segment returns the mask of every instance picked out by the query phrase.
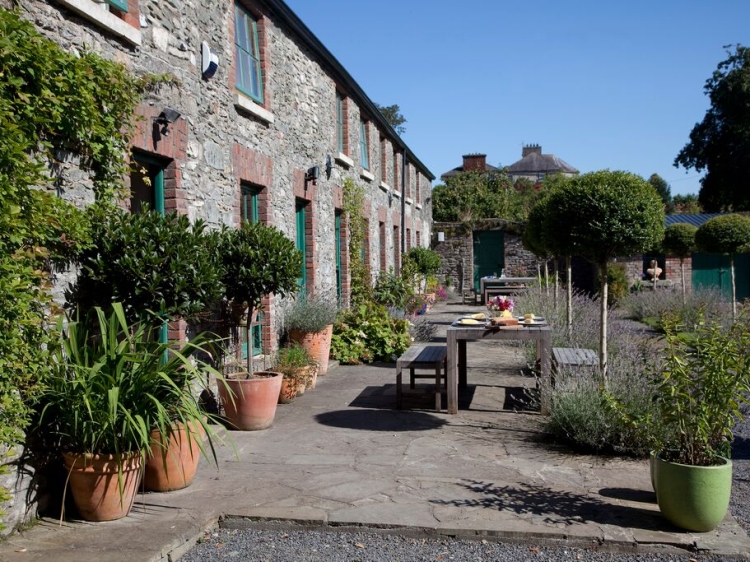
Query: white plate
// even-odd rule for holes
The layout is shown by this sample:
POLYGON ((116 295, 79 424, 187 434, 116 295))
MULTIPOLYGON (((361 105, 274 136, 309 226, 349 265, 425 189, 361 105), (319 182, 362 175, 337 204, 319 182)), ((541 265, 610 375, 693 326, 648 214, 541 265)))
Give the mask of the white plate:
POLYGON ((477 327, 486 325, 486 321, 482 321, 471 318, 461 318, 455 323, 463 326, 473 326, 477 327))
MULTIPOLYGON (((538 316, 533 316, 533 322, 538 322, 545 323, 546 321, 544 317, 538 316)), ((516 318, 520 321, 518 322, 523 322, 524 320, 524 316, 519 316, 516 318)))
POLYGON ((530 322, 526 322, 522 320, 521 319, 520 323, 525 326, 540 325, 546 325, 546 322, 542 320, 534 320, 530 322))
POLYGON ((483 313, 479 313, 475 314, 466 314, 461 316, 461 319, 473 319, 481 321, 485 321, 487 320, 487 316, 483 313))

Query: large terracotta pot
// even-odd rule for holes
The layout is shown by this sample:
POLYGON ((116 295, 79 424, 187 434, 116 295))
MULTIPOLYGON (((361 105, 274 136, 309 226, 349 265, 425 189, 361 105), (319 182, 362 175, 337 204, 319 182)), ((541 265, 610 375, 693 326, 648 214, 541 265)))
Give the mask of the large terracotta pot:
POLYGON ((97 455, 86 453, 71 453, 62 453, 65 468, 69 475, 69 483, 74 502, 81 517, 89 521, 109 521, 127 516, 132 507, 141 476, 142 457, 140 452, 132 452, 119 455, 97 455), (119 476, 119 463, 122 463, 122 472, 119 476))
POLYGON ((304 332, 297 330, 290 330, 289 335, 291 341, 299 343, 302 347, 306 349, 311 358, 319 364, 318 375, 325 375, 328 369, 333 323, 319 332, 304 332))
POLYGON ((159 430, 152 430, 151 435, 152 444, 150 456, 145 465, 143 484, 148 491, 163 492, 185 488, 191 484, 196 473, 201 453, 199 444, 203 437, 202 429, 199 424, 191 425, 190 436, 183 423, 179 422, 173 426, 171 433, 165 437, 159 430))
POLYGON ((706 532, 715 528, 724 518, 727 512, 730 500, 732 481, 732 461, 725 458, 718 459, 721 464, 714 466, 697 466, 675 463, 664 460, 659 454, 655 460, 655 481, 658 505, 662 514, 672 523, 684 529, 701 532, 706 532))
POLYGON ((219 394, 224 407, 226 418, 234 428, 241 430, 260 430, 269 427, 273 422, 280 393, 283 376, 281 373, 269 372, 255 372, 253 378, 247 378, 247 373, 234 374, 226 377, 226 385, 219 383, 219 394))

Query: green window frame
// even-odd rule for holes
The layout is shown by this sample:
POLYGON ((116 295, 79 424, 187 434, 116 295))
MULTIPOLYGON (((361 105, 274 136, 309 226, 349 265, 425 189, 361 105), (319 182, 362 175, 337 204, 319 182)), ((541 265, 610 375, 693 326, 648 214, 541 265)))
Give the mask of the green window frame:
POLYGON ((296 224, 296 247, 302 254, 302 264, 300 274, 298 278, 298 289, 300 294, 306 293, 307 279, 307 259, 306 236, 306 202, 297 198, 295 206, 296 224))
POLYGON ((137 213, 141 211, 144 202, 150 206, 150 208, 165 216, 165 197, 164 174, 165 162, 139 153, 133 153, 133 159, 137 166, 141 166, 145 171, 145 175, 149 180, 151 185, 148 201, 131 193, 131 212, 137 213))
POLYGON ((113 7, 122 12, 128 13, 128 0, 108 0, 108 4, 113 7))
POLYGON ((263 74, 261 66, 258 31, 258 19, 239 3, 235 3, 235 75, 237 89, 262 105, 264 99, 263 74))
POLYGON ((344 100, 342 94, 337 91, 336 94, 336 122, 337 144, 337 149, 339 153, 345 153, 344 134, 344 100))
POLYGON ((366 121, 362 120, 360 122, 360 154, 361 166, 365 169, 369 169, 369 141, 367 133, 367 125, 366 121))
MULTIPOLYGON (((243 224, 247 222, 254 223, 259 222, 260 218, 259 211, 259 196, 261 189, 257 187, 243 183, 241 186, 241 220, 243 224)), ((258 310, 256 324, 251 327, 251 333, 253 348, 263 354, 262 334, 263 313, 258 310)), ((247 358, 247 343, 243 341, 243 356, 247 358)))

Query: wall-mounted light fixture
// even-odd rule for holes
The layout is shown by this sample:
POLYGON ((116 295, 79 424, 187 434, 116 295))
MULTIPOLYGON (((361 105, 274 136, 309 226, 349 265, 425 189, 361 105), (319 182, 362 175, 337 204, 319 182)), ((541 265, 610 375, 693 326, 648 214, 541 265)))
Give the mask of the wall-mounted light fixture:
POLYGON ((333 166, 332 161, 330 154, 329 153, 326 157, 325 163, 325 167, 326 179, 330 179, 332 171, 333 166))
POLYGON ((445 242, 445 233, 441 231, 440 230, 437 234, 437 241, 440 242, 445 242))
POLYGON ((307 190, 308 183, 312 182, 313 186, 316 186, 320 175, 320 170, 318 166, 315 166, 308 169, 305 175, 304 179, 305 183, 304 184, 304 189, 307 190))
POLYGON ((211 79, 215 74, 219 66, 218 56, 212 52, 208 44, 204 41, 202 44, 201 55, 202 53, 202 66, 201 64, 202 75, 204 79, 211 79))
POLYGON ((169 135, 169 125, 174 123, 181 117, 181 113, 174 109, 166 107, 159 115, 159 116, 155 118, 155 122, 161 125, 160 133, 165 137, 169 135))
POLYGON ((393 194, 391 190, 389 190, 387 194, 387 198, 389 207, 392 206, 393 194))

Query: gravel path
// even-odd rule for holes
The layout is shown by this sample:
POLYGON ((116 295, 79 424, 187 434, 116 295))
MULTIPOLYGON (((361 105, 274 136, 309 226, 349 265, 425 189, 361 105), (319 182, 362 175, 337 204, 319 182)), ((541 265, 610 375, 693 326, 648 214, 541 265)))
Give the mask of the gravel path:
POLYGON ((210 535, 180 560, 180 562, 205 562, 217 560, 231 560, 235 562, 392 562, 442 561, 467 562, 508 561, 594 561, 649 562, 653 561, 694 562, 733 559, 693 554, 642 554, 598 552, 578 548, 537 546, 532 544, 516 544, 487 541, 473 541, 449 539, 427 539, 362 532, 355 533, 311 530, 299 531, 239 530, 222 530, 210 535))
POLYGON ((742 409, 745 419, 737 424, 734 431, 735 435, 732 454, 733 464, 733 478, 732 497, 730 505, 730 510, 743 528, 750 534, 750 405, 745 404, 742 409))

